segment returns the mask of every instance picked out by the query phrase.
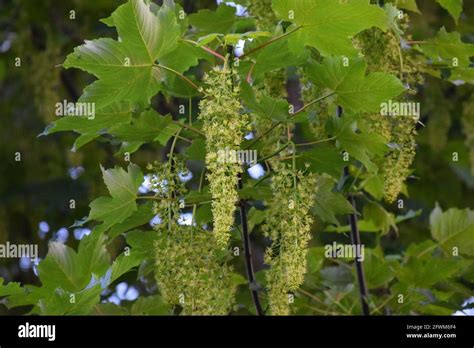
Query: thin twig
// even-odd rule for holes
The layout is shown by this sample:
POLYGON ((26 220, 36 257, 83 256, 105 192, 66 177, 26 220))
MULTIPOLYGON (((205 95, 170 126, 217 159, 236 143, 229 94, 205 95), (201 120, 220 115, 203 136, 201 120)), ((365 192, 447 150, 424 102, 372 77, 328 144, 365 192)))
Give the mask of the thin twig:
POLYGON ((376 313, 381 309, 389 302, 393 299, 395 295, 390 295, 386 300, 374 309, 371 313, 371 314, 375 314, 376 313))
POLYGON ((193 98, 189 97, 188 110, 189 108, 188 112, 188 116, 189 126, 192 126, 192 99, 193 98))
POLYGON ((308 146, 313 145, 330 141, 334 140, 337 138, 334 136, 329 138, 316 141, 304 143, 296 143, 295 146, 308 146))
POLYGON ((314 100, 305 105, 293 114, 292 117, 293 117, 302 112, 313 105, 314 104, 324 99, 334 95, 336 94, 336 92, 332 92, 328 94, 314 100))
MULTIPOLYGON (((202 190, 202 186, 204 181, 204 176, 206 169, 207 168, 203 167, 200 178, 198 191, 200 194, 202 190)), ((194 225, 196 209, 198 204, 194 204, 193 206, 192 217, 192 225, 194 225)))
POLYGON ((278 157, 276 160, 282 161, 291 159, 296 158, 302 157, 302 155, 298 155, 294 156, 292 155, 290 156, 278 157))
MULTIPOLYGON (((355 262, 357 274, 362 310, 365 315, 369 317, 370 313, 368 302, 368 293, 365 278, 363 266, 361 260, 355 255, 355 262)), ((355 212, 357 211, 355 200, 353 195, 349 194, 347 198, 353 208, 354 212, 348 215, 349 222, 351 229, 351 243, 357 247, 361 245, 360 235, 358 227, 357 216, 355 212)), ((349 170, 347 166, 345 166, 343 175, 347 178, 349 175, 349 170)), ((337 110, 338 116, 342 116, 342 108, 338 106, 337 110)))
POLYGON ((248 52, 243 54, 244 55, 240 56, 240 59, 242 59, 250 55, 259 50, 264 48, 273 43, 293 33, 302 28, 302 26, 298 26, 298 27, 288 32, 282 34, 258 46, 248 52))
POLYGON ((200 130, 196 128, 181 122, 174 120, 172 120, 172 124, 173 123, 187 129, 192 131, 203 136, 205 136, 205 133, 200 130))
MULTIPOLYGON (((172 142, 170 150, 168 154, 169 167, 168 168, 168 176, 170 179, 172 175, 173 165, 173 161, 174 153, 177 142, 178 137, 182 129, 180 129, 176 134, 172 142)), ((170 190, 168 190, 168 201, 169 199, 168 208, 168 230, 171 231, 171 226, 173 215, 172 217, 171 202, 176 198, 175 196, 175 192, 170 190)))
POLYGON ((173 137, 175 136, 179 139, 191 144, 192 142, 191 140, 181 136, 177 135, 175 134, 177 133, 171 134, 167 132, 161 131, 159 132, 162 134, 167 135, 171 137, 173 137))
POLYGON ((248 72, 246 79, 246 80, 249 84, 251 81, 251 76, 253 72, 255 66, 255 62, 254 64, 253 62, 248 72))
POLYGON ((290 142, 287 142, 287 143, 273 153, 259 160, 258 159, 258 163, 264 162, 269 159, 277 155, 284 150, 290 145, 290 142))
POLYGON ((253 186, 254 187, 258 186, 259 184, 270 177, 271 177, 271 173, 267 173, 267 174, 261 177, 253 186))
MULTIPOLYGON (((335 94, 335 92, 333 92, 316 99, 305 105, 297 111, 291 115, 290 115, 289 119, 293 118, 299 114, 312 105, 318 102, 335 94)), ((243 149, 248 149, 251 147, 261 139, 272 131, 277 127, 282 124, 284 123, 280 121, 271 126, 269 129, 257 137, 248 145, 243 149)))
POLYGON ((411 44, 425 44, 429 42, 425 41, 419 41, 413 40, 404 41, 406 42, 406 43, 410 45, 411 44))
POLYGON ((217 52, 206 46, 200 45, 199 44, 199 43, 192 40, 186 39, 184 39, 184 41, 195 45, 197 47, 199 47, 223 61, 225 61, 225 57, 217 52))
POLYGON ((350 310, 343 305, 338 301, 332 297, 329 291, 324 291, 324 292, 329 299, 340 308, 344 311, 345 314, 351 314, 350 310))
POLYGON ((403 81, 403 75, 404 65, 403 56, 400 45, 397 45, 398 54, 399 58, 400 66, 400 80, 403 81))
POLYGON ((198 91, 201 89, 195 83, 185 76, 177 71, 171 68, 161 65, 157 64, 153 64, 154 68, 155 67, 169 71, 176 75, 180 78, 186 82, 196 90, 198 91))

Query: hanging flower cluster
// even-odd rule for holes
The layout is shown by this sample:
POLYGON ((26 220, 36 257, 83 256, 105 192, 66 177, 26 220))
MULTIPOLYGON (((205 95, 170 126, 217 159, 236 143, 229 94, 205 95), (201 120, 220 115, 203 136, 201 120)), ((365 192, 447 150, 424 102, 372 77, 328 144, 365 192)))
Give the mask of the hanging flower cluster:
POLYGON ((151 167, 154 171, 154 175, 151 181, 158 201, 154 207, 154 212, 160 217, 160 223, 153 227, 158 232, 155 244, 155 277, 162 295, 167 303, 181 306, 183 315, 226 315, 231 311, 234 301, 235 288, 232 283, 230 275, 232 270, 225 262, 226 253, 217 248, 214 239, 213 233, 198 226, 187 226, 180 223, 181 210, 180 205, 181 197, 186 191, 184 184, 177 173, 185 173, 187 169, 182 161, 173 159, 162 164, 156 163, 151 167))
POLYGON ((416 155, 416 140, 415 142, 416 132, 415 128, 416 122, 411 117, 393 117, 391 124, 392 141, 394 147, 387 156, 383 164, 384 188, 384 199, 389 203, 393 203, 397 198, 402 189, 405 181, 411 171, 410 167, 416 155))
POLYGON ((234 86, 232 71, 226 66, 222 68, 217 67, 210 71, 204 78, 206 86, 204 90, 205 97, 200 102, 200 114, 199 119, 203 121, 203 130, 206 135, 206 164, 208 172, 207 177, 212 198, 213 227, 216 240, 219 247, 224 248, 228 245, 230 234, 234 221, 234 215, 238 194, 236 186, 238 181, 238 174, 242 172, 241 164, 219 161, 218 151, 233 150, 238 150, 245 134, 249 130, 249 119, 247 115, 240 113, 241 107, 238 86, 234 86))
POLYGON ((212 233, 199 227, 191 226, 180 226, 175 224, 171 231, 158 229, 159 234, 155 244, 155 275, 162 297, 170 304, 182 306, 182 315, 226 315, 233 309, 235 288, 230 277, 231 271, 230 267, 225 264, 225 255, 215 248, 214 238, 212 233))
MULTIPOLYGON (((408 17, 405 13, 403 18, 397 20, 398 32, 391 30, 384 32, 376 28, 369 29, 358 34, 354 40, 355 46, 359 47, 367 62, 369 72, 384 71, 397 75, 412 94, 416 94, 418 85, 423 84, 422 61, 413 50, 402 47, 402 40, 407 41, 411 40, 411 36, 401 37, 408 26, 408 17)), ((382 171, 384 179, 384 198, 386 202, 393 203, 403 189, 403 185, 408 175, 416 153, 416 144, 415 140, 417 120, 406 116, 390 116, 372 115, 370 119, 372 123, 372 128, 384 137, 388 143, 393 145, 382 165, 382 171)))
POLYGON ((263 228, 264 234, 272 239, 272 246, 266 251, 265 261, 270 267, 266 274, 270 312, 274 315, 286 315, 290 314, 289 297, 290 292, 296 291, 303 282, 306 271, 306 262, 307 246, 311 237, 310 231, 313 220, 309 213, 315 198, 317 178, 313 173, 307 174, 291 169, 284 165, 280 165, 272 179, 271 187, 274 195, 272 199, 268 204, 269 210, 269 215, 263 228))
POLYGON ((408 87, 412 94, 416 94, 417 86, 424 83, 423 71, 424 59, 415 53, 417 52, 402 43, 412 40, 411 36, 403 34, 408 28, 409 18, 407 14, 404 14, 403 18, 397 20, 397 33, 393 30, 389 30, 385 32, 377 28, 368 29, 358 34, 354 39, 354 45, 359 48, 367 63, 369 73, 382 71, 391 73, 399 77, 403 84, 408 87))

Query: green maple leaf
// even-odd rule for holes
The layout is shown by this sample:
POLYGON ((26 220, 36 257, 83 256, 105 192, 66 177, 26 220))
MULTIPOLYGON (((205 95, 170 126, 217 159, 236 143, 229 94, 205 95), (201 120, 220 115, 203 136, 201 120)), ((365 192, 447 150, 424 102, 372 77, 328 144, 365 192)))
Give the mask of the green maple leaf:
POLYGON ((34 313, 45 315, 68 315, 88 314, 91 310, 100 300, 100 294, 103 289, 97 281, 91 284, 91 280, 97 280, 104 274, 110 266, 110 256, 105 247, 105 235, 100 233, 95 229, 92 233, 81 240, 77 253, 71 248, 59 242, 50 242, 48 254, 38 267, 39 277, 42 284, 42 288, 34 288, 32 292, 37 306, 33 309, 34 313), (70 303, 70 297, 73 293, 75 297, 75 303, 70 303))
POLYGON ((339 225, 336 215, 341 214, 349 214, 354 212, 352 205, 348 201, 348 200, 339 193, 333 192, 334 184, 334 180, 331 178, 326 176, 322 176, 318 179, 315 203, 312 210, 313 214, 317 215, 323 221, 334 224, 339 225))
MULTIPOLYGON (((374 233, 382 231, 382 232, 386 231, 386 228, 391 226, 396 230, 396 225, 402 222, 413 218, 421 215, 421 210, 415 211, 411 210, 403 215, 399 215, 395 217, 389 216, 385 216, 385 213, 379 215, 380 211, 376 214, 380 216, 370 216, 373 212, 364 211, 364 215, 367 214, 369 215, 369 219, 358 219, 358 227, 360 231, 365 232, 374 232, 374 233)), ((347 233, 351 231, 351 227, 349 224, 344 226, 328 226, 325 230, 325 232, 347 233)))
POLYGON ((127 254, 123 253, 115 259, 111 267, 111 275, 110 282, 113 282, 123 275, 127 273, 136 267, 140 265, 144 258, 143 255, 139 254, 132 249, 127 254))
POLYGON ((118 256, 114 261, 110 269, 110 278, 109 282, 113 282, 121 276, 131 270, 135 267, 140 265, 142 261, 151 259, 150 258, 153 254, 154 242, 157 236, 155 233, 136 230, 126 233, 127 242, 131 247, 130 253, 126 254, 124 253, 118 256))
POLYGON ((131 309, 131 315, 169 315, 170 311, 169 307, 164 301, 160 295, 153 295, 155 296, 140 297, 133 305, 131 309))
POLYGON ((470 84, 474 84, 474 68, 457 68, 451 70, 450 81, 462 81, 470 84))
POLYGON ((463 9, 463 0, 437 0, 437 1, 443 8, 447 10, 454 19, 457 25, 459 18, 459 17, 463 9))
POLYGON ((50 290, 58 288, 61 288, 67 291, 74 292, 83 290, 89 283, 93 274, 98 277, 104 274, 110 263, 109 255, 105 248, 104 244, 105 236, 97 233, 92 233, 81 241, 78 252, 60 242, 50 242, 47 257, 38 265, 39 277, 44 289, 50 290))
POLYGON ((63 131, 73 131, 81 135, 75 140, 73 148, 74 152, 84 145, 105 133, 112 127, 116 127, 121 124, 125 124, 130 122, 133 109, 130 103, 113 103, 96 112, 94 118, 90 119, 86 117, 78 116, 64 116, 47 127, 40 135, 46 135, 63 131))
POLYGON ((364 220, 373 224, 377 231, 381 231, 382 234, 387 234, 392 228, 394 231, 398 231, 396 224, 395 215, 387 211, 379 204, 375 202, 367 202, 363 209, 364 220))
POLYGON ((352 156, 358 160, 371 172, 378 172, 378 167, 370 160, 376 156, 382 156, 387 150, 384 138, 377 134, 360 133, 355 130, 356 118, 352 116, 345 116, 343 117, 334 117, 328 120, 328 122, 326 126, 328 134, 333 135, 337 140, 341 148, 346 151, 352 156))
POLYGON ((390 74, 376 72, 365 75, 367 65, 365 61, 361 59, 354 59, 346 60, 340 57, 326 57, 321 64, 316 63, 309 66, 307 70, 309 79, 317 85, 333 91, 337 94, 337 103, 347 110, 354 111, 361 111, 376 112, 380 111, 381 103, 385 102, 401 94, 404 90, 402 83, 394 76, 390 74))
POLYGON ((92 233, 81 240, 77 253, 71 248, 59 242, 50 242, 47 257, 38 265, 39 276, 43 286, 35 290, 36 301, 41 314, 46 315, 68 315, 87 314, 100 300, 100 294, 103 289, 98 282, 91 283, 91 280, 99 279, 110 266, 110 257, 105 247, 105 236, 95 229, 92 233), (71 304, 70 297, 73 293, 75 297, 75 303, 71 304))
POLYGON ((247 107, 260 118, 270 120, 284 122, 288 119, 289 115, 289 104, 287 100, 274 98, 266 95, 261 95, 258 101, 255 96, 254 91, 248 83, 244 82, 241 85, 241 97, 247 107))
POLYGON ((104 38, 86 42, 85 44, 76 48, 73 53, 68 56, 64 64, 66 68, 75 67, 95 75, 99 80, 86 87, 79 101, 96 103, 96 109, 100 109, 105 106, 117 101, 128 101, 136 103, 146 103, 160 90, 163 77, 161 69, 156 66, 156 62, 177 48, 180 31, 180 27, 176 20, 175 12, 167 6, 162 6, 156 14, 151 11, 149 5, 142 0, 130 0, 118 8, 105 23, 115 26, 120 37, 120 41, 104 38))
POLYGON ((187 158, 191 160, 197 160, 204 161, 206 156, 206 144, 204 139, 201 139, 197 138, 199 139, 194 139, 191 145, 187 148, 185 153, 186 153, 187 158))
POLYGON ((110 130, 110 133, 122 141, 131 142, 139 142, 141 143, 157 141, 164 145, 180 128, 180 126, 173 123, 170 115, 164 116, 159 115, 158 113, 152 110, 149 110, 142 113, 137 119, 133 120, 133 123, 123 123, 110 130))
POLYGON ((370 175, 363 181, 363 186, 362 186, 364 190, 377 200, 382 200, 383 196, 384 186, 384 181, 383 174, 378 173, 380 174, 370 175))
POLYGON ((469 83, 474 84, 474 69, 470 67, 470 58, 474 56, 474 44, 464 43, 461 39, 461 35, 457 32, 450 32, 449 34, 443 26, 438 33, 435 38, 431 39, 420 48, 423 53, 432 60, 434 64, 443 63, 447 65, 450 69, 450 75, 449 80, 452 81, 460 80, 469 83))
POLYGON ((308 169, 312 172, 322 173, 326 173, 332 176, 337 179, 341 176, 342 170, 346 164, 343 160, 339 152, 332 146, 328 146, 320 145, 309 151, 303 152, 301 156, 297 158, 297 162, 302 169, 307 163, 309 165, 308 169))
POLYGON ((205 9, 201 10, 196 13, 189 16, 189 23, 199 29, 200 35, 203 36, 213 33, 218 33, 225 34, 231 32, 234 27, 236 20, 235 11, 234 7, 223 4, 218 7, 216 11, 205 9))
POLYGON ((1 276, 0 278, 0 297, 16 295, 20 295, 23 294, 24 290, 20 285, 20 283, 16 282, 10 282, 7 284, 3 284, 4 280, 1 276))
POLYGON ((201 48, 186 41, 180 40, 176 49, 160 58, 160 63, 165 66, 171 68, 180 73, 184 73, 190 68, 199 64, 199 60, 203 59, 204 60, 212 61, 212 55, 201 48))
MULTIPOLYGON (((254 81, 260 81, 264 76, 266 72, 268 72, 284 68, 291 66, 295 66, 303 62, 307 58, 303 51, 296 55, 289 48, 289 42, 286 40, 279 40, 257 51, 250 56, 251 59, 241 63, 241 74, 244 79, 251 71, 251 76, 254 81)), ((250 42, 246 42, 245 51, 247 52, 269 40, 267 39, 257 39, 250 42)))
POLYGON ((441 62, 445 62, 454 69, 457 67, 469 67, 470 63, 470 57, 474 56, 474 44, 469 44, 462 42, 461 35, 457 32, 450 32, 449 34, 443 26, 434 39, 429 40, 426 44, 422 45, 421 49, 425 55, 432 59, 434 63, 441 62), (457 66, 454 64, 457 60, 457 66))
POLYGON ((421 257, 423 258, 411 257, 406 264, 394 266, 395 275, 401 283, 407 284, 413 288, 429 288, 439 282, 445 281, 460 273, 461 266, 464 266, 462 260, 457 260, 453 258, 447 259, 443 259, 432 257, 421 257))
POLYGON ((74 292, 66 291, 61 288, 58 288, 51 292, 49 297, 43 297, 39 302, 39 306, 41 310, 41 315, 88 315, 95 305, 100 302, 100 294, 102 291, 100 284, 97 284, 89 288, 86 288, 80 291, 74 292), (71 295, 74 295, 75 302, 71 304, 71 295))
POLYGON ((453 252, 453 248, 457 248, 460 254, 474 256, 474 211, 467 209, 462 210, 453 208, 443 212, 437 204, 430 216, 431 233, 434 239, 450 254, 453 252))
POLYGON ((383 252, 379 249, 368 249, 364 261, 364 270, 366 274, 366 279, 369 289, 374 289, 379 288, 388 283, 392 280, 394 276, 390 267, 390 265, 384 257, 383 252))
POLYGON ((78 248, 77 257, 79 267, 79 274, 82 274, 85 278, 90 280, 91 274, 98 276, 104 275, 110 264, 110 256, 105 246, 106 235, 101 233, 95 228, 92 233, 86 236, 81 240, 78 248))
POLYGON ((109 240, 110 241, 122 233, 126 232, 142 225, 149 223, 154 216, 152 203, 150 202, 143 204, 138 206, 137 210, 130 216, 125 220, 122 223, 114 225, 109 231, 107 235, 109 240))
POLYGON ((273 8, 279 19, 292 22, 302 27, 298 32, 291 35, 296 35, 298 40, 307 45, 317 48, 323 56, 332 55, 338 55, 355 56, 357 51, 352 44, 350 38, 362 31, 375 26, 385 31, 387 28, 387 18, 384 10, 376 5, 371 5, 369 0, 349 0, 345 1, 325 0, 273 0, 273 8))
POLYGON ((38 266, 39 276, 44 288, 52 288, 61 287, 69 291, 77 291, 82 289, 86 285, 88 280, 78 276, 79 274, 79 265, 77 261, 77 253, 71 248, 59 242, 50 242, 47 256, 38 266))
POLYGON ((143 181, 143 175, 139 167, 131 163, 128 168, 128 172, 119 167, 106 170, 101 167, 104 181, 110 193, 111 197, 101 197, 93 201, 90 205, 91 209, 88 220, 96 220, 103 221, 106 226, 109 227, 118 223, 122 223, 125 219, 132 215, 137 208, 136 204, 137 192, 139 187, 143 181))

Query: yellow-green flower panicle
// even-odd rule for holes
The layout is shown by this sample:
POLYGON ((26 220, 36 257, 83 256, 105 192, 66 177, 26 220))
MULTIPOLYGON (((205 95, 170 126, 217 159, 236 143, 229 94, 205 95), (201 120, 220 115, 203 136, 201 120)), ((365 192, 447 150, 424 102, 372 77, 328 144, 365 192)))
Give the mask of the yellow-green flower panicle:
POLYGON ((217 243, 222 248, 227 247, 230 237, 230 232, 234 223, 234 215, 238 194, 236 186, 238 181, 238 174, 242 172, 241 164, 221 159, 219 152, 229 150, 239 150, 240 146, 245 134, 249 129, 249 120, 248 116, 240 113, 241 109, 238 87, 233 87, 232 72, 226 67, 222 69, 216 68, 204 77, 206 85, 204 92, 205 96, 200 103, 200 118, 203 122, 203 130, 206 135, 206 164, 208 172, 207 177, 212 198, 213 228, 217 243))
POLYGON ((273 177, 271 186, 274 196, 268 204, 269 215, 263 229, 264 233, 272 240, 272 246, 266 251, 265 261, 270 267, 266 274, 269 307, 271 315, 290 315, 289 295, 298 289, 303 282, 306 271, 306 261, 307 247, 311 237, 310 231, 313 221, 310 210, 315 198, 317 179, 316 175, 312 173, 308 174, 292 170, 282 165, 273 177))
POLYGON ((153 226, 157 234, 154 246, 155 258, 155 276, 161 295, 168 304, 181 307, 181 314, 188 315, 226 315, 233 309, 235 288, 231 278, 232 269, 225 262, 226 253, 216 247, 213 233, 196 225, 186 226, 179 223, 182 207, 182 198, 187 191, 183 182, 179 177, 178 173, 185 173, 187 169, 182 161, 174 157, 162 164, 149 165, 149 169, 154 171, 151 182, 155 197, 154 213, 158 215, 160 223, 153 226))
POLYGON ((175 225, 173 231, 161 230, 155 243, 155 276, 160 292, 167 303, 182 307, 182 315, 228 315, 233 308, 235 288, 231 279, 231 269, 222 258, 222 253, 215 248, 214 237, 212 233, 199 227, 181 226, 175 225))
POLYGON ((392 141, 394 147, 387 156, 383 165, 384 187, 384 198, 387 203, 393 203, 397 198, 403 188, 404 183, 411 171, 410 167, 416 155, 416 130, 415 126, 417 121, 410 117, 401 116, 397 117, 392 117, 392 141))

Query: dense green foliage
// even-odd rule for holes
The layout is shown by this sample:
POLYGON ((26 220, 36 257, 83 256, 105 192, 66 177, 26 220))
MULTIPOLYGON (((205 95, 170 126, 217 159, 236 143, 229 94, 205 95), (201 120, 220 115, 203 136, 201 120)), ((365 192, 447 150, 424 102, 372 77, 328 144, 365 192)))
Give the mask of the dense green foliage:
MULTIPOLYGON (((19 242, 41 242, 31 239, 38 222, 49 217, 60 224, 93 230, 75 245, 51 239, 36 269, 39 277, 18 283, 6 268, 0 275, 0 298, 11 312, 41 314, 176 314, 193 315, 256 314, 249 289, 257 292, 267 314, 360 314, 362 310, 353 257, 331 258, 326 251, 333 242, 350 244, 348 215, 356 214, 365 252, 362 264, 369 293, 367 299, 371 314, 449 314, 469 307, 466 301, 474 291, 474 213, 473 207, 474 155, 473 43, 473 14, 463 13, 462 1, 446 0, 420 5, 422 13, 440 12, 443 23, 421 17, 415 0, 372 1, 366 0, 235 0, 247 9, 239 14, 233 6, 204 1, 189 2, 128 0, 113 10, 106 1, 97 1, 97 12, 104 16, 99 30, 82 15, 85 5, 70 1, 78 16, 70 26, 89 29, 79 35, 85 42, 72 42, 57 33, 63 29, 68 37, 70 30, 44 24, 45 43, 35 48, 25 33, 19 30, 13 51, 0 60, 0 80, 12 90, 1 93, 3 110, 10 115, 21 115, 22 123, 1 122, 6 131, 3 162, 10 165, 2 170, 1 241, 12 240, 17 214, 31 225, 19 242), (55 104, 65 98, 76 102, 71 81, 85 86, 77 102, 95 106, 95 117, 77 116, 54 117, 55 104), (85 188, 61 190, 64 179, 55 165, 87 167, 80 181, 85 188), (41 201, 21 201, 8 186, 28 187, 36 177, 59 177, 30 195, 41 201), (125 281, 141 290, 138 299, 117 304, 107 300, 117 284, 125 281), (249 283, 245 276, 246 257, 242 246, 248 231, 251 237, 257 280, 249 283), (419 114, 382 114, 381 109, 388 104, 421 106, 419 114), (251 175, 252 164, 238 162, 238 151, 255 152, 262 177, 251 175), (10 95, 20 95, 27 89, 36 105, 16 106, 10 95), (39 116, 31 130, 25 127, 32 107, 39 116), (47 124, 40 139, 33 139, 42 123, 47 124), (48 142, 38 150, 42 157, 30 155, 40 142, 48 142), (14 67, 15 57, 22 57, 23 67, 14 67), (70 132, 77 134, 70 154, 70 132), (16 150, 23 155, 22 161, 13 161, 16 150), (71 198, 79 207, 69 210, 71 198), (9 81, 21 76, 20 84, 9 81), (346 198, 355 198, 354 206, 346 198)), ((34 5, 24 3, 18 23, 43 23, 46 8, 33 20, 34 5)), ((13 14, 19 8, 9 4, 13 14)))

